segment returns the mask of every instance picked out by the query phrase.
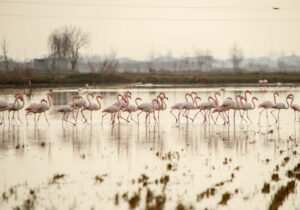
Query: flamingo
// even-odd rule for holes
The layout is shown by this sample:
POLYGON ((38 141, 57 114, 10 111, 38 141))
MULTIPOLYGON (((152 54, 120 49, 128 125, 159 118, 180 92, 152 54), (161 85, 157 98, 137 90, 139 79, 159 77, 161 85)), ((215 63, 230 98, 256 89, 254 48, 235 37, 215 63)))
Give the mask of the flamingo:
POLYGON ((278 92, 274 92, 274 103, 268 100, 263 102, 257 106, 260 108, 264 108, 262 109, 264 110, 260 111, 259 116, 259 124, 260 126, 261 113, 264 111, 266 111, 266 115, 267 121, 269 124, 268 117, 268 109, 270 109, 274 107, 274 105, 275 103, 276 105, 276 97, 275 95, 279 94, 278 92))
POLYGON ((42 103, 45 103, 43 102, 47 103, 48 102, 44 99, 43 98, 40 102, 40 103, 34 103, 30 104, 26 109, 25 107, 26 115, 25 113, 26 121, 27 126, 28 124, 28 116, 29 114, 33 114, 34 116, 35 127, 37 125, 36 116, 36 114, 40 113, 41 102, 42 103))
MULTIPOLYGON (((275 119, 275 123, 279 122, 278 123, 279 126, 279 124, 280 110, 283 109, 289 109, 289 105, 288 101, 289 97, 290 99, 289 94, 286 98, 286 104, 285 104, 282 102, 275 103, 273 107, 274 110, 271 111, 271 113, 275 119), (275 110, 278 110, 278 115, 276 119, 276 117, 273 113, 275 110), (287 103, 287 107, 286 105, 287 103)), ((279 93, 278 94, 279 96, 279 93)))
MULTIPOLYGON (((96 95, 96 100, 98 104, 98 105, 95 103, 90 102, 89 98, 88 101, 89 99, 89 105, 82 108, 81 111, 82 113, 83 111, 87 110, 91 111, 90 118, 91 122, 92 120, 92 112, 95 111, 100 110, 101 108, 101 106, 100 99, 104 98, 100 95, 98 95, 97 97, 96 95)), ((85 118, 85 122, 87 122, 87 118, 85 118)), ((83 113, 82 114, 82 116, 84 116, 83 113)))
POLYGON ((63 124, 64 120, 66 122, 72 123, 71 124, 75 125, 77 124, 69 121, 68 122, 68 117, 70 112, 73 112, 73 110, 75 106, 75 100, 80 98, 82 96, 73 96, 72 101, 73 104, 68 103, 68 104, 64 106, 57 110, 57 112, 59 112, 63 113, 62 122, 63 124))
MULTIPOLYGON (((116 103, 109 106, 105 108, 102 112, 102 113, 106 113, 102 115, 102 122, 103 124, 103 119, 109 112, 111 115, 111 120, 113 125, 115 122, 115 114, 118 114, 121 109, 121 102, 119 97, 121 97, 123 101, 124 97, 124 96, 120 94, 118 94, 117 97, 118 102, 116 105, 116 103)), ((127 104, 128 106, 128 102, 126 99, 125 101, 127 104)), ((118 117, 119 122, 120 122, 119 118, 119 114, 118 117)))
MULTIPOLYGON (((126 91, 123 96, 122 100, 121 100, 119 105, 119 102, 115 102, 114 105, 119 106, 120 104, 120 110, 124 111, 127 107, 129 104, 129 99, 131 98, 131 94, 132 94, 130 91, 126 91)), ((124 118, 123 117, 121 114, 121 112, 118 112, 118 119, 120 118, 127 122, 130 122, 124 118)))
MULTIPOLYGON (((171 107, 171 111, 170 112, 175 118, 176 122, 180 122, 180 116, 183 109, 185 103, 177 103, 171 107), (173 112, 174 110, 178 110, 178 117, 175 116, 173 112)), ((187 96, 190 96, 190 93, 186 93, 185 96, 186 102, 188 102, 188 100, 187 96)))
POLYGON ((193 96, 194 95, 192 94, 197 95, 197 93, 193 91, 194 92, 192 92, 188 95, 191 97, 192 101, 193 102, 188 102, 188 101, 184 103, 183 108, 182 108, 184 111, 182 115, 182 116, 186 117, 187 121, 187 123, 190 118, 193 121, 193 118, 191 118, 188 116, 190 110, 195 109, 197 106, 197 104, 195 104, 195 100, 193 96))
POLYGON ((12 110, 13 111, 13 115, 12 119, 14 119, 15 112, 17 112, 18 116, 18 120, 22 123, 22 122, 19 116, 19 110, 20 110, 24 107, 24 103, 23 94, 21 93, 19 93, 15 95, 15 101, 13 103, 9 103, 8 113, 8 120, 10 120, 10 114, 9 114, 12 110), (22 102, 22 105, 20 105, 19 100, 22 102))
POLYGON ((39 105, 39 116, 37 120, 37 124, 39 121, 40 117, 43 112, 45 117, 45 118, 49 126, 49 122, 47 118, 46 111, 50 110, 51 106, 51 99, 53 94, 51 93, 53 92, 51 92, 47 94, 47 97, 48 101, 44 99, 43 99, 39 105), (48 104, 49 102, 49 106, 48 104))
POLYGON ((160 99, 160 105, 157 109, 158 113, 158 122, 159 120, 159 112, 167 109, 167 105, 165 101, 163 100, 167 99, 165 100, 169 100, 169 98, 165 96, 164 92, 162 95, 161 93, 158 97, 157 95, 157 100, 160 99))
MULTIPOLYGON (((159 101, 157 99, 153 99, 152 102, 153 103, 142 103, 141 105, 137 106, 137 109, 143 111, 139 113, 139 114, 143 112, 147 113, 146 114, 145 123, 147 123, 147 120, 150 114, 153 113, 153 117, 156 123, 157 121, 154 113, 155 109, 155 103, 158 103, 159 105, 159 101)), ((150 117, 149 119, 149 124, 150 122, 150 117)))
POLYGON ((227 115, 227 121, 228 119, 227 123, 230 123, 229 113, 230 109, 233 109, 235 105, 235 103, 231 97, 227 97, 223 102, 221 106, 224 108, 224 113, 226 117, 226 111, 228 112, 227 115))
POLYGON ((214 110, 213 108, 212 113, 218 113, 217 118, 216 116, 216 120, 214 120, 213 116, 212 118, 214 122, 215 125, 217 121, 219 116, 221 116, 224 122, 224 126, 225 125, 227 121, 228 123, 228 120, 226 120, 226 113, 224 117, 224 115, 225 111, 229 111, 227 110, 229 109, 221 105, 218 105, 214 110))
POLYGON ((292 110, 293 108, 294 112, 294 122, 296 122, 296 112, 298 112, 298 116, 300 121, 299 111, 300 113, 300 105, 296 104, 293 104, 294 99, 294 95, 292 93, 288 95, 288 98, 291 99, 290 106, 292 110))
POLYGON ((258 101, 258 98, 256 97, 252 97, 252 104, 246 101, 248 100, 244 97, 242 98, 247 102, 243 104, 242 107, 243 112, 242 117, 244 116, 245 112, 247 112, 247 117, 250 122, 253 123, 248 114, 249 109, 250 110, 254 110, 256 106, 254 102, 254 100, 258 101))
POLYGON ((128 121, 130 115, 132 121, 136 122, 137 123, 137 121, 135 121, 132 117, 132 113, 137 111, 138 110, 137 107, 139 106, 137 102, 139 100, 143 100, 139 97, 138 96, 135 100, 135 104, 137 105, 129 104, 124 110, 124 112, 128 112, 127 121, 128 121))
POLYGON ((2 119, 0 123, 0 125, 4 123, 4 111, 8 110, 9 109, 9 105, 5 100, 1 99, 0 100, 0 112, 2 112, 2 119))
POLYGON ((194 120, 199 113, 201 112, 202 116, 203 114, 204 119, 203 123, 205 123, 207 120, 206 116, 208 112, 209 116, 209 120, 210 122, 210 117, 212 117, 211 114, 211 109, 216 108, 218 104, 218 99, 217 101, 216 95, 220 93, 216 92, 215 95, 216 100, 215 98, 214 100, 214 98, 210 96, 208 97, 208 101, 202 103, 197 106, 197 110, 198 108, 199 110, 195 115, 193 119, 194 122, 194 120), (207 110, 207 113, 206 111, 204 115, 202 111, 204 111, 207 110))

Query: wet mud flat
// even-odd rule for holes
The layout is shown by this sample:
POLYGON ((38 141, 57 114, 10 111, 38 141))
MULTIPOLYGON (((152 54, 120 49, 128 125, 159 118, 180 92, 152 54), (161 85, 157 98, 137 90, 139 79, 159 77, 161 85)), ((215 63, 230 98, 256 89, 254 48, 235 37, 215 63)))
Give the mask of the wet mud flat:
MULTIPOLYGON (((0 209, 219 209, 223 208, 238 209, 242 207, 248 209, 297 209, 300 205, 300 148, 300 124, 292 122, 293 112, 283 112, 280 127, 272 123, 260 126, 254 123, 246 125, 203 125, 200 119, 194 123, 175 123, 168 111, 161 113, 161 122, 157 124, 151 123, 150 125, 130 123, 111 125, 107 119, 102 126, 100 122, 100 113, 95 113, 93 123, 74 126, 61 124, 61 115, 53 111, 48 114, 50 126, 45 122, 36 127, 29 123, 29 127, 18 122, 0 127, 0 164, 2 169, 0 187, 0 209)), ((180 100, 185 90, 175 93, 169 90, 168 106, 180 100)), ((60 93, 56 97, 57 101, 54 109, 65 103, 69 98, 68 94, 60 93)), ((115 100, 115 92, 101 92, 107 99, 103 102, 106 106, 115 100)), ((152 99, 151 92, 143 91, 132 92, 146 100, 152 99)), ((250 114, 254 122, 257 118, 258 110, 250 114)), ((259 95, 268 99, 268 91, 259 95)), ((234 95, 235 91, 231 90, 223 94, 234 95)), ((32 101, 44 94, 43 92, 31 99, 32 101)), ((210 89, 202 95, 211 94, 210 89)))

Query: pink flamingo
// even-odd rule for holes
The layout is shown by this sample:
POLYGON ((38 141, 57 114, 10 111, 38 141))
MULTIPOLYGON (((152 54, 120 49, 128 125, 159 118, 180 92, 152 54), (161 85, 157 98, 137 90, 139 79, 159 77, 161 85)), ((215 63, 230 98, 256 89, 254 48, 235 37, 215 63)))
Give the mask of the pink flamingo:
MULTIPOLYGON (((123 101, 124 97, 122 94, 118 94, 117 97, 118 102, 116 105, 116 103, 109 106, 105 108, 102 112, 102 113, 106 113, 102 115, 102 122, 103 124, 103 119, 106 115, 110 113, 111 115, 111 121, 113 125, 115 122, 115 115, 119 113, 121 109, 121 103, 120 96, 123 101)), ((119 122, 120 122, 119 117, 120 119, 119 114, 117 117, 119 122)), ((128 101, 125 100, 125 104, 126 102, 128 106, 128 101)))
POLYGON ((140 105, 136 102, 139 100, 141 100, 140 96, 139 98, 138 96, 135 100, 135 104, 137 105, 129 104, 124 110, 124 112, 128 112, 127 121, 128 121, 130 115, 131 120, 137 123, 137 121, 135 121, 132 117, 132 113, 137 111, 138 109, 136 108, 140 105))
POLYGON ((62 124, 65 120, 66 124, 68 122, 74 125, 75 125, 77 124, 69 121, 68 120, 69 113, 73 112, 73 110, 75 106, 75 100, 80 98, 80 96, 73 96, 72 101, 73 104, 68 103, 68 104, 64 106, 57 110, 57 112, 59 112, 63 113, 62 122, 62 124))
POLYGON ((292 110, 293 108, 294 112, 294 122, 296 122, 296 112, 298 112, 298 117, 300 121, 299 111, 300 113, 300 105, 296 104, 293 104, 294 99, 294 95, 292 93, 288 95, 288 98, 291 99, 290 106, 292 110))
MULTIPOLYGON (((289 94, 286 98, 286 104, 285 104, 282 102, 275 103, 273 107, 274 110, 271 111, 271 113, 275 119, 275 123, 279 122, 278 123, 279 125, 280 110, 283 109, 289 109, 289 105, 288 101, 289 97, 290 99, 289 94), (273 112, 276 110, 278 110, 278 114, 277 119, 273 112), (286 105, 287 103, 287 107, 286 105)), ((279 96, 279 93, 278 94, 279 96)))
MULTIPOLYGON (((180 122, 180 116, 182 111, 185 104, 184 102, 182 103, 177 103, 171 107, 171 111, 170 112, 175 118, 176 122, 180 122), (175 116, 173 112, 173 111, 177 110, 178 110, 178 117, 175 116)), ((186 97, 191 96, 190 93, 186 93, 185 95, 186 103, 188 102, 188 98, 186 97)))
POLYGON ((228 112, 227 115, 227 121, 228 119, 227 123, 229 124, 230 122, 230 114, 229 116, 230 109, 233 109, 234 108, 236 104, 235 103, 231 97, 227 97, 223 102, 221 106, 224 108, 224 113, 226 117, 226 111, 228 112))
POLYGON ((202 103, 197 106, 197 110, 198 108, 199 110, 195 115, 193 119, 193 121, 200 112, 201 112, 202 116, 203 114, 204 119, 203 123, 204 123, 208 120, 207 119, 206 117, 208 113, 209 121, 209 125, 210 123, 210 118, 212 118, 214 122, 214 120, 211 114, 211 110, 217 107, 218 106, 218 102, 217 95, 221 96, 219 92, 215 92, 215 100, 214 98, 210 96, 208 97, 208 101, 202 103), (206 111, 204 115, 202 111, 206 111))
POLYGON ((15 112, 17 112, 18 116, 18 120, 22 123, 22 122, 19 116, 19 110, 21 110, 24 106, 24 104, 23 93, 19 93, 15 95, 15 99, 14 103, 9 103, 8 114, 8 120, 10 120, 10 112, 13 111, 13 114, 12 119, 14 119, 15 112), (22 102, 22 105, 20 105, 19 100, 22 102))
POLYGON ((272 109, 274 106, 275 103, 276 105, 276 98, 275 94, 276 95, 280 94, 278 92, 274 92, 274 100, 274 104, 270 101, 269 100, 265 101, 258 105, 259 108, 264 108, 262 109, 264 110, 260 111, 259 116, 259 123, 258 123, 260 126, 261 113, 264 111, 266 111, 266 116, 268 124, 269 124, 268 117, 268 109, 272 109))
POLYGON ((218 114, 215 120, 214 120, 213 116, 212 118, 214 122, 214 124, 216 124, 219 116, 221 116, 224 122, 224 126, 229 120, 229 118, 227 121, 225 111, 228 111, 228 108, 221 105, 219 105, 214 109, 213 109, 212 113, 218 113, 218 114))
POLYGON ((185 102, 183 106, 183 109, 184 111, 182 115, 184 117, 186 117, 187 121, 187 123, 190 118, 193 122, 193 118, 191 118, 187 115, 189 115, 189 111, 196 108, 197 106, 197 104, 195 104, 195 100, 193 96, 193 95, 197 96, 197 93, 193 91, 194 92, 192 92, 188 95, 191 97, 192 101, 193 102, 185 102))
POLYGON ((28 115, 33 113, 34 117, 35 126, 37 126, 38 122, 36 119, 36 114, 43 112, 41 111, 43 106, 45 106, 42 104, 47 104, 47 101, 44 99, 43 99, 39 102, 41 103, 34 103, 30 104, 26 109, 25 107, 26 115, 25 113, 26 121, 27 126, 28 124, 28 115))
POLYGON ((165 99, 168 100, 168 97, 166 97, 164 92, 160 92, 156 98, 158 100, 160 100, 160 103, 157 104, 156 102, 155 107, 156 111, 157 109, 158 115, 158 122, 160 119, 159 114, 160 116, 160 111, 166 110, 167 106, 165 102, 164 101, 165 99))
MULTIPOLYGON (((100 99, 104 98, 102 96, 98 95, 97 97, 96 95, 96 100, 98 104, 98 105, 95 103, 93 103, 89 100, 91 99, 88 99, 89 103, 89 104, 81 109, 82 115, 83 116, 84 116, 85 120, 85 122, 87 122, 87 118, 86 118, 83 113, 85 110, 89 110, 91 112, 90 117, 91 123, 92 121, 92 115, 93 111, 97 111, 101 109, 101 106, 100 99)), ((89 94, 93 97, 95 96, 93 94, 89 94)))
POLYGON ((252 97, 252 104, 248 102, 247 101, 245 97, 244 98, 245 102, 246 101, 242 106, 243 113, 242 116, 243 117, 246 111, 247 115, 247 117, 250 122, 253 123, 248 114, 249 109, 250 110, 254 110, 256 106, 254 102, 254 100, 258 101, 258 98, 256 97, 252 97))
POLYGON ((46 111, 48 111, 51 107, 51 99, 53 94, 51 92, 47 94, 47 97, 48 101, 44 99, 43 99, 39 105, 39 116, 37 120, 37 124, 39 121, 40 117, 43 112, 45 117, 45 118, 49 126, 49 122, 47 118, 46 111), (48 104, 49 102, 49 106, 48 104))
MULTIPOLYGON (((159 103, 160 102, 156 99, 154 99, 153 98, 152 103, 143 103, 137 107, 138 110, 142 110, 141 111, 146 113, 145 123, 147 123, 147 120, 151 113, 153 114, 153 119, 154 117, 155 122, 157 122, 157 120, 154 113, 155 109, 155 103, 159 103)), ((149 119, 149 124, 150 122, 150 117, 149 119)))

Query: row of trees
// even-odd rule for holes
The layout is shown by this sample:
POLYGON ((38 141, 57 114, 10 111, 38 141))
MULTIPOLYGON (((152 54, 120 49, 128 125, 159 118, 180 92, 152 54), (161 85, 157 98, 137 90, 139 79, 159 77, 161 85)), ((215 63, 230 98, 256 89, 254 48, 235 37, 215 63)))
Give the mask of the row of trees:
MULTIPOLYGON (((76 71, 77 66, 79 58, 79 51, 83 48, 88 45, 90 40, 89 37, 90 37, 88 33, 84 32, 79 28, 71 25, 72 26, 63 26, 54 30, 50 34, 48 38, 48 46, 50 53, 50 57, 52 61, 52 65, 51 69, 55 71, 58 61, 68 61, 71 65, 72 72, 76 71)), ((194 54, 197 61, 199 70, 201 71, 205 68, 206 69, 212 69, 212 65, 214 61, 214 59, 210 51, 195 50, 194 54)), ((95 71, 106 72, 111 68, 115 73, 119 65, 115 54, 109 56, 100 62, 99 60, 99 66, 95 67, 90 65, 91 71, 95 71)), ((235 45, 230 49, 230 58, 232 62, 234 71, 240 71, 240 65, 243 60, 243 51, 235 45)), ((5 70, 9 70, 8 47, 5 38, 1 43, 2 58, 5 64, 5 70)), ((149 65, 149 69, 152 68, 150 60, 149 65)), ((186 65, 188 65, 188 61, 186 61, 186 65)))

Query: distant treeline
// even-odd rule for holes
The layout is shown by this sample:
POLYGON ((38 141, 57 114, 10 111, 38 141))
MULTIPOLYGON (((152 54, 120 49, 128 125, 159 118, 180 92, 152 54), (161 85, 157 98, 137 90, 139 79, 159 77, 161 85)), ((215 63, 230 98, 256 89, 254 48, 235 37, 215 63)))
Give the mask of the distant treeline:
POLYGON ((106 72, 105 71, 97 73, 73 73, 66 75, 46 74, 42 74, 38 71, 33 70, 26 68, 28 69, 14 69, 13 71, 5 72, 0 72, 0 85, 14 85, 26 87, 32 85, 42 85, 54 87, 56 86, 87 85, 123 84, 134 83, 142 83, 165 84, 207 84, 246 83, 256 83, 261 79, 266 79, 270 83, 300 83, 300 73, 261 73, 257 72, 251 73, 219 73, 198 73, 194 72, 176 73, 128 73, 106 72))

